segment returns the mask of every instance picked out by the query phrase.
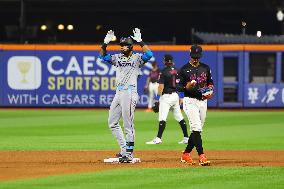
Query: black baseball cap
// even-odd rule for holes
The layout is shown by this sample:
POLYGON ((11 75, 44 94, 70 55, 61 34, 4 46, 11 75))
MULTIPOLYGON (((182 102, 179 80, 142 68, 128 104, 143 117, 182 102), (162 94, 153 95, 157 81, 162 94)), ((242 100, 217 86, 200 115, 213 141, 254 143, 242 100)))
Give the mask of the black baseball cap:
POLYGON ((167 63, 169 61, 173 61, 173 59, 172 55, 168 54, 166 54, 164 55, 164 59, 167 63))
POLYGON ((202 50, 201 46, 196 45, 192 45, 191 48, 190 53, 190 57, 193 58, 198 58, 198 59, 202 57, 202 50))

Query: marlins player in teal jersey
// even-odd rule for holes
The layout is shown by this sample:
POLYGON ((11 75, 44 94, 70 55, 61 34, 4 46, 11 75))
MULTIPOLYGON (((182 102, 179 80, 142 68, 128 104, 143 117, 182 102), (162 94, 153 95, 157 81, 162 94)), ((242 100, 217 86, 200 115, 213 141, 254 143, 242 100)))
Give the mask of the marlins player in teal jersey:
POLYGON ((140 29, 136 28, 133 31, 133 36, 120 39, 121 53, 109 55, 106 50, 108 44, 114 37, 114 31, 110 30, 104 38, 104 42, 101 48, 100 53, 100 58, 116 67, 116 93, 114 98, 111 104, 109 112, 108 125, 117 141, 120 147, 120 153, 116 155, 119 157, 119 162, 124 163, 128 163, 132 162, 135 137, 134 118, 134 113, 136 105, 138 100, 137 85, 137 81, 141 68, 145 63, 149 61, 153 54, 147 45, 142 41, 140 29), (143 51, 143 54, 133 52, 133 40, 135 40, 141 47, 143 51), (125 138, 121 127, 119 124, 119 121, 122 116, 123 120, 125 136, 125 138))

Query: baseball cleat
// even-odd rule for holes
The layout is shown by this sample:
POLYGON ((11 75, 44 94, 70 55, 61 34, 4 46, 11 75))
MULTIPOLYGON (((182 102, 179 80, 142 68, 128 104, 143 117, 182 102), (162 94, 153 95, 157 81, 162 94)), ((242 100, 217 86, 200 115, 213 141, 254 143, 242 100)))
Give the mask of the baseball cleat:
POLYGON ((184 137, 180 142, 177 143, 180 144, 188 144, 189 137, 188 139, 188 137, 184 137))
POLYGON ((161 144, 162 142, 162 140, 158 137, 156 137, 156 138, 148 142, 145 143, 147 144, 161 144))
POLYGON ((119 158, 119 163, 131 163, 132 161, 133 160, 125 156, 119 158))
POLYGON ((123 156, 122 155, 121 153, 120 153, 118 153, 114 156, 118 158, 123 156))
POLYGON ((133 157, 133 156, 134 155, 130 154, 125 156, 119 157, 119 163, 132 163, 133 157))
POLYGON ((194 165, 195 163, 191 157, 190 153, 185 153, 185 151, 182 155, 181 160, 181 162, 191 165, 194 165))
POLYGON ((199 157, 199 165, 204 166, 210 166, 210 161, 208 161, 208 160, 205 155, 206 154, 201 154, 199 157))

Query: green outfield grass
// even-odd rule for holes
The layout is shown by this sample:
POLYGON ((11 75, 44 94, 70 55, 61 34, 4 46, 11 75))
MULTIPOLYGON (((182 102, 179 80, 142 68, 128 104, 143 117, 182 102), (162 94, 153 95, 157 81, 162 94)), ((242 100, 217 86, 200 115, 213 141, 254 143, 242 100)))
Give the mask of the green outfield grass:
POLYGON ((0 189, 82 189, 123 189, 127 188, 160 189, 197 189, 210 189, 214 188, 221 189, 246 189, 250 188, 265 189, 281 189, 284 187, 283 180, 284 170, 280 168, 263 168, 259 167, 243 168, 216 168, 204 167, 202 168, 174 169, 140 169, 114 170, 95 173, 82 174, 59 176, 55 176, 37 179, 32 179, 4 182, 0 183, 0 189))
MULTIPOLYGON (((100 150, 117 149, 118 147, 108 128, 107 123, 108 111, 99 110, 0 110, 0 150, 93 150, 100 150)), ((284 150, 284 112, 227 112, 209 111, 203 134, 204 145, 206 149, 244 149, 284 150)), ((138 110, 135 115, 136 139, 136 149, 179 149, 181 150, 185 147, 176 143, 182 139, 182 133, 177 122, 174 120, 172 115, 169 116, 166 129, 163 138, 163 145, 145 145, 146 140, 150 140, 157 134, 157 114, 151 113, 147 113, 138 110)))
MULTIPOLYGON (((220 189, 231 188, 245 189, 249 188, 266 189, 284 188, 284 167, 239 167, 231 168, 200 167, 196 168, 170 169, 131 169, 111 170, 92 173, 76 174, 10 181, 0 181, 0 189, 85 189, 90 188, 109 189, 132 188, 153 189, 173 188, 177 189, 198 188, 216 188, 220 189)), ((42 110, 0 110, 0 150, 108 150, 119 149, 107 126, 108 111, 104 110, 42 110)), ((203 135, 204 149, 229 150, 284 150, 284 112, 231 112, 209 111, 203 135)), ((145 142, 153 138, 157 131, 157 114, 144 112, 139 110, 135 113, 136 135, 136 149, 143 150, 167 149, 184 150, 184 145, 176 144, 182 137, 181 131, 178 124, 170 114, 163 139, 163 145, 146 145, 145 142)))

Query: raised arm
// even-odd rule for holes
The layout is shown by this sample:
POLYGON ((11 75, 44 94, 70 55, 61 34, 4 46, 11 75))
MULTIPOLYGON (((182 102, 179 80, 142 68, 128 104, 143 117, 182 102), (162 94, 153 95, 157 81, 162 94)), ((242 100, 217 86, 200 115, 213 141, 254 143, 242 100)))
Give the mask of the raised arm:
POLYGON ((144 53, 142 57, 142 60, 145 62, 147 62, 152 58, 153 54, 149 47, 143 42, 141 35, 140 29, 136 28, 133 31, 133 36, 130 36, 141 46, 142 50, 144 53))
POLYGON ((100 54, 100 58, 109 63, 112 64, 111 60, 111 56, 108 54, 107 53, 107 49, 106 51, 107 46, 113 38, 114 36, 114 31, 110 30, 109 30, 106 35, 104 39, 104 42, 102 46, 101 45, 100 54))

